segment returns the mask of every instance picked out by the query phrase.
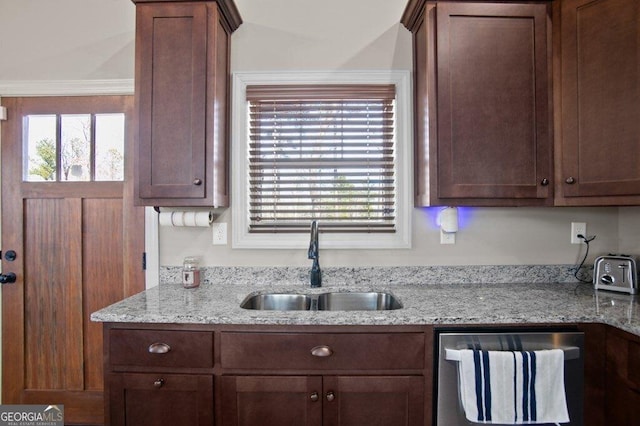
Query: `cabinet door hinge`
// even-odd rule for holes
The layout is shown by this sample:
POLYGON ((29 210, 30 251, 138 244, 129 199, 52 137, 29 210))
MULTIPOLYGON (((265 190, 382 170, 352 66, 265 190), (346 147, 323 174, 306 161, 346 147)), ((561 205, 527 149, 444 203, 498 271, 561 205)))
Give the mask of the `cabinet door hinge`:
POLYGON ((145 270, 147 269, 146 252, 143 252, 142 255, 142 269, 145 270))

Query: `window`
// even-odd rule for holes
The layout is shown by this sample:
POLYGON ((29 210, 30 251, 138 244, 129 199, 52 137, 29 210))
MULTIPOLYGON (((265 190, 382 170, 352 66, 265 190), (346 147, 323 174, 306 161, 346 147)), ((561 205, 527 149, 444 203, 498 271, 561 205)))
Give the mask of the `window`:
POLYGON ((373 248, 408 247, 408 213, 410 209, 407 190, 409 166, 407 152, 411 142, 406 125, 407 75, 335 73, 316 81, 304 74, 307 78, 278 76, 274 82, 272 77, 265 80, 254 74, 234 75, 234 111, 242 110, 243 133, 240 126, 234 127, 234 167, 236 171, 233 188, 242 187, 240 194, 234 194, 234 247, 302 247, 308 238, 309 224, 313 219, 319 222, 324 247, 362 247, 373 248))
POLYGON ((24 135, 25 157, 23 171, 23 180, 32 182, 43 181, 65 182, 70 181, 122 181, 124 177, 124 128, 125 118, 123 113, 107 113, 103 114, 37 114, 29 115, 24 118, 25 137, 24 135))

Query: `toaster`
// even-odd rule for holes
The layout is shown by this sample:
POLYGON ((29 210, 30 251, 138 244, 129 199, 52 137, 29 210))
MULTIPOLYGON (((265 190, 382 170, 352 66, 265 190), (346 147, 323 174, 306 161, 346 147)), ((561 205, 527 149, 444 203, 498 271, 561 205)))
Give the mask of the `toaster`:
POLYGON ((621 255, 609 254, 609 255, 597 257, 594 264, 593 284, 596 290, 607 290, 632 294, 638 293, 638 279, 636 263, 635 259, 626 255, 621 255))

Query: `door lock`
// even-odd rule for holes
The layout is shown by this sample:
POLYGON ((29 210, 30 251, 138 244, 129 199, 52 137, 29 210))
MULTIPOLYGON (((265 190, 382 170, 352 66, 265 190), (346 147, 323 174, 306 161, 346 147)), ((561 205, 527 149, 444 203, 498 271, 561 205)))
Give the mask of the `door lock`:
POLYGON ((13 260, 14 262, 17 257, 17 253, 13 250, 8 250, 4 255, 5 260, 12 262, 13 260))
POLYGON ((17 278, 15 273, 11 272, 6 273, 8 274, 0 274, 0 284, 6 284, 15 283, 17 278))

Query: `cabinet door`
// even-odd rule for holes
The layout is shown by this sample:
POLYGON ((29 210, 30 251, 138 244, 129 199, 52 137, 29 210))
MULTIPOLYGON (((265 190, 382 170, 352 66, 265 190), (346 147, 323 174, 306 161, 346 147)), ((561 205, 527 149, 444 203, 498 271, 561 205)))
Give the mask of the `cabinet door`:
POLYGON ((223 426, 322 426, 322 378, 317 376, 224 376, 221 379, 221 414, 223 426))
POLYGON ((557 136, 557 143, 560 147, 561 166, 556 189, 561 197, 556 204, 640 204, 640 3, 636 0, 564 0, 561 4, 561 130, 557 136))
POLYGON ((391 376, 387 377, 359 376, 325 376, 323 382, 324 426, 358 426, 365 425, 388 426, 419 426, 424 425, 424 378, 413 376, 391 376))
POLYGON ((438 3, 436 15, 437 109, 437 165, 431 158, 430 167, 437 166, 437 191, 436 202, 446 204, 506 205, 533 204, 550 204, 552 200, 552 149, 550 133, 550 89, 548 71, 550 45, 547 33, 548 8, 546 4, 504 4, 438 3))
POLYGON ((106 424, 113 426, 133 425, 138 426, 176 425, 191 426, 212 426, 214 417, 213 376, 199 375, 151 374, 119 373, 107 375, 109 402, 109 416, 106 420, 106 424))
POLYGON ((638 408, 640 401, 640 374, 637 367, 640 360, 640 339, 628 333, 609 327, 606 338, 606 389, 604 401, 605 409, 605 417, 608 423, 623 426, 637 425, 640 421, 640 415, 638 408))
POLYGON ((205 167, 205 150, 207 75, 207 9, 205 4, 165 4, 137 4, 136 39, 136 98, 138 109, 137 193, 140 199, 184 198, 201 199, 206 196, 205 167))

